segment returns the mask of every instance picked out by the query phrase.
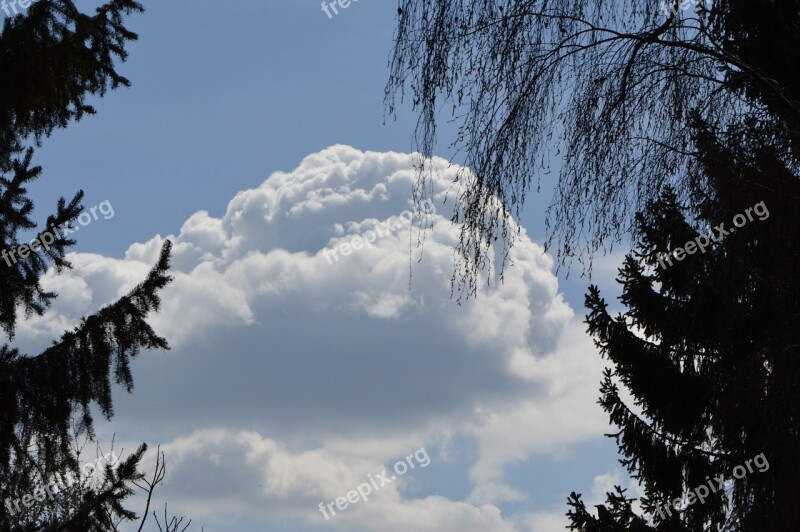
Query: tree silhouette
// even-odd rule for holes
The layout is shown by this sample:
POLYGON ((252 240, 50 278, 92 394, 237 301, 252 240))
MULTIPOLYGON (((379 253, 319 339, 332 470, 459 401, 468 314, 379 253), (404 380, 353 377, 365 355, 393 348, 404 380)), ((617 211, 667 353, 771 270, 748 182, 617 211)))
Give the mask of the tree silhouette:
POLYGON ((800 442, 800 278, 794 265, 800 256, 800 180, 787 164, 787 147, 778 142, 770 125, 752 121, 724 132, 713 131, 697 118, 695 143, 701 152, 702 173, 685 206, 674 191, 668 188, 637 217, 639 242, 620 270, 624 314, 612 318, 596 286, 591 287, 586 299, 588 328, 601 352, 611 363, 602 383, 600 403, 619 430, 614 433, 624 465, 645 489, 641 504, 644 516, 637 515, 619 486, 595 517, 589 514, 579 494, 570 494, 572 529, 584 531, 648 530, 691 531, 783 531, 793 529, 797 521, 792 501, 800 491, 800 461, 796 451, 800 442), (620 384, 634 397, 631 405, 621 399, 620 384), (689 492, 705 495, 692 503, 689 492), (669 257, 677 247, 687 250, 669 257))
MULTIPOLYGON (((433 155, 437 139, 437 113, 448 111, 460 128, 451 145, 475 175, 460 175, 467 181, 453 220, 463 223, 458 250, 460 261, 454 281, 459 291, 474 294, 479 272, 492 265, 490 245, 501 247, 497 265, 502 270, 516 236, 509 217, 518 215, 532 183, 540 187, 554 160, 559 172, 553 200, 547 213, 548 249, 555 244, 562 264, 576 259, 590 270, 592 253, 629 235, 635 230, 635 215, 669 183, 683 199, 699 167, 690 114, 696 110, 712 128, 725 129, 740 122, 744 116, 781 117, 773 123, 773 133, 795 148, 800 130, 800 81, 795 74, 798 54, 796 39, 799 16, 796 0, 712 0, 690 3, 674 0, 622 0, 614 3, 589 0, 400 0, 394 49, 386 91, 387 112, 393 115, 407 89, 419 118, 414 142, 423 156, 433 155)), ((432 168, 422 159, 414 191, 418 203, 428 195, 432 168)))
MULTIPOLYGON (((20 241, 20 233, 38 228, 26 187, 41 174, 41 168, 32 166, 33 147, 49 134, 95 110, 84 102, 87 96, 103 96, 108 89, 130 84, 116 71, 115 60, 126 60, 126 45, 137 37, 123 26, 123 17, 142 10, 140 3, 130 0, 111 0, 97 8, 93 16, 80 12, 70 0, 45 0, 32 4, 25 13, 5 19, 0 37, 0 199, 0 248, 5 253, 0 261, 0 323, 10 340, 14 335, 19 313, 42 316, 57 294, 43 290, 39 279, 52 266, 58 273, 72 266, 65 258, 66 250, 75 243, 65 229, 82 213, 82 190, 69 201, 61 198, 30 246, 20 241)), ((124 297, 86 318, 40 354, 31 357, 4 343, 0 351, 0 501, 33 491, 40 480, 78 469, 78 458, 70 444, 70 428, 93 438, 92 407, 96 407, 109 420, 113 414, 111 379, 129 392, 134 388, 129 361, 142 349, 168 349, 167 342, 148 326, 146 316, 160 307, 158 294, 171 280, 169 273, 170 242, 166 243, 149 275, 124 297)), ((14 517, 5 509, 0 514, 0 530, 110 530, 115 520, 136 518, 121 502, 132 493, 129 483, 143 478, 136 468, 147 447, 143 445, 115 468, 106 470, 104 482, 97 487, 81 490, 75 499, 62 492, 45 511, 30 510, 14 517)))
MULTIPOLYGON (((462 224, 454 285, 468 295, 475 293, 477 276, 499 251, 501 271, 515 238, 510 217, 519 215, 530 185, 540 182, 553 159, 560 167, 553 200, 547 213, 548 248, 556 244, 562 265, 576 259, 590 269, 592 253, 629 235, 637 241, 619 273, 625 313, 612 319, 596 286, 587 294, 589 332, 611 364, 602 383, 600 403, 618 429, 614 434, 627 469, 642 485, 646 496, 636 502, 619 486, 593 516, 576 492, 569 497, 571 528, 583 531, 661 530, 670 531, 720 530, 775 531, 795 528, 793 497, 800 492, 798 469, 798 310, 798 236, 800 117, 800 78, 796 74, 800 3, 795 0, 710 0, 701 2, 626 0, 615 2, 525 0, 401 0, 386 96, 387 111, 392 115, 409 88, 412 107, 419 113, 415 142, 424 157, 434 154, 439 114, 446 109, 460 126, 452 145, 472 173, 458 176, 466 183, 453 219, 462 224), (687 494, 718 477, 724 485, 691 505, 687 494), (734 219, 767 208, 769 219, 745 219, 746 224, 733 228, 734 219), (765 471, 750 471, 755 456, 771 464, 765 471), (680 512, 674 508, 675 498, 688 497, 680 512), (634 398, 625 403, 621 386, 634 398)), ((421 161, 414 192, 417 202, 429 195, 433 169, 421 161)))

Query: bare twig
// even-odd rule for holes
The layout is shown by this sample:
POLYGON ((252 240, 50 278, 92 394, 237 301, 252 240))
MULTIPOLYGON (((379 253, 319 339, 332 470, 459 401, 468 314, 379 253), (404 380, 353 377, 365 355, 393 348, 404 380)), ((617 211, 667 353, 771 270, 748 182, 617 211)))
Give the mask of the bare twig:
POLYGON ((165 476, 166 465, 164 453, 160 450, 160 446, 158 446, 156 456, 156 466, 151 480, 143 479, 142 481, 144 485, 134 482, 135 485, 141 489, 147 492, 147 498, 145 510, 138 531, 141 532, 146 521, 153 493, 157 484, 162 483, 165 476))

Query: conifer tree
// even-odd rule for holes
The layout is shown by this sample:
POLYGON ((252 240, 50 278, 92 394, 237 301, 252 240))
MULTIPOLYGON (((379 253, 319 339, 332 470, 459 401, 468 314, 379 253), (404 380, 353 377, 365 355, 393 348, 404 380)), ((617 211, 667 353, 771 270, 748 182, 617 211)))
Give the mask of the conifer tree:
MULTIPOLYGON (((137 37, 123 25, 124 17, 144 9, 134 0, 108 0, 91 15, 81 12, 71 0, 41 0, 30 5, 26 12, 5 18, 0 36, 0 175, 0 248, 5 253, 0 261, 0 325, 11 341, 20 315, 42 315, 57 295, 42 288, 41 277, 50 267, 59 272, 72 267, 64 255, 73 244, 68 228, 82 212, 82 190, 70 200, 60 199, 42 227, 34 218, 34 206, 25 187, 41 175, 42 169, 32 165, 34 147, 56 129, 95 111, 85 100, 90 96, 103 96, 107 90, 130 84, 117 72, 115 62, 127 59, 126 45, 137 37), (32 245, 20 252, 21 233, 38 229, 32 245)), ((170 243, 166 243, 149 275, 124 297, 87 317, 40 354, 23 353, 6 343, 0 347, 0 502, 31 492, 38 480, 78 469, 77 456, 70 444, 71 428, 93 438, 92 407, 109 420, 113 415, 112 384, 117 384, 129 392, 134 388, 129 360, 143 349, 168 349, 167 342, 148 326, 146 316, 160 307, 158 294, 169 282, 170 243)), ((102 484, 79 491, 77 499, 67 500, 64 492, 53 497, 47 511, 29 509, 15 516, 5 507, 0 510, 0 530, 111 530, 117 521, 136 517, 121 504, 132 492, 130 483, 143 478, 136 468, 147 447, 143 445, 119 465, 106 469, 102 484)))
POLYGON ((586 299, 588 328, 605 358, 612 362, 602 381, 600 403, 618 430, 613 433, 622 456, 621 462, 644 488, 640 515, 635 512, 631 501, 619 487, 593 517, 577 493, 570 494, 572 529, 584 532, 630 530, 779 532, 796 528, 795 498, 800 491, 800 330, 800 276, 795 268, 800 255, 800 179, 790 168, 787 148, 773 133, 773 123, 753 121, 723 133, 712 130, 695 115, 696 139, 703 165, 688 206, 679 202, 674 191, 668 188, 637 217, 639 240, 636 249, 626 257, 619 276, 625 313, 612 318, 596 286, 591 287, 586 299), (633 396, 633 404, 621 400, 620 384, 633 396))
MULTIPOLYGON (((686 531, 709 530, 780 531, 795 529, 793 498, 800 492, 797 452, 799 440, 798 295, 800 136, 800 79, 797 75, 800 4, 799 0, 623 0, 616 2, 525 0, 400 0, 394 51, 386 94, 390 114, 407 93, 419 116, 416 143, 424 156, 433 155, 442 108, 460 125, 452 143, 471 171, 453 219, 461 224, 456 288, 475 294, 477 276, 495 261, 502 267, 515 237, 509 219, 520 212, 528 189, 555 155, 560 171, 548 217, 548 246, 557 243, 562 262, 574 257, 590 265, 593 252, 628 235, 639 240, 620 271, 624 315, 612 319, 596 287, 587 296, 589 330, 611 365, 601 386, 601 404, 611 418, 624 464, 646 491, 640 507, 619 487, 593 515, 575 492, 569 498, 572 528, 583 531, 662 530, 686 531), (667 505, 709 480, 722 477, 724 486, 681 511, 666 512, 667 505), (670 258, 666 254, 711 231, 716 238, 702 251, 670 258), (759 204, 770 211, 768 220, 752 220, 731 232, 734 218, 759 204), (732 473, 759 455, 769 462, 770 469, 738 478, 732 473), (626 404, 621 386, 634 397, 626 404)), ((419 202, 429 195, 432 167, 420 166, 414 194, 419 202)))

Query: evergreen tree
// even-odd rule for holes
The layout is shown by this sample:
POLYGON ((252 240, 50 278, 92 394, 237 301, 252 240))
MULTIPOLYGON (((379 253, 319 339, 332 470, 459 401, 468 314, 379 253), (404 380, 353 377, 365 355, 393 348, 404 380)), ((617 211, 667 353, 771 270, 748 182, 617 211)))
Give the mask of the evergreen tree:
MULTIPOLYGON (((134 0, 108 0, 91 15, 79 11, 71 0, 40 0, 18 15, 6 18, 0 36, 0 184, 0 317, 0 325, 11 340, 21 311, 26 317, 43 314, 57 294, 43 290, 39 278, 52 266, 58 273, 72 266, 65 258, 66 250, 75 243, 65 229, 82 213, 82 190, 69 201, 62 198, 35 237, 37 244, 21 249, 21 233, 38 228, 26 187, 41 174, 41 168, 32 166, 33 147, 56 129, 95 111, 85 101, 88 96, 103 96, 108 89, 130 84, 116 71, 115 60, 126 60, 126 45, 137 36, 125 28, 122 18, 143 8, 134 0)), ((158 293, 170 282, 169 269, 170 243, 166 244, 148 277, 118 301, 85 318, 42 353, 31 357, 6 344, 0 346, 0 502, 33 492, 40 480, 78 469, 77 455, 70 445, 70 428, 93 438, 92 407, 109 420, 113 414, 112 381, 130 392, 134 386, 129 361, 142 349, 168 349, 167 343, 145 322, 148 314, 159 309, 158 293)), ((6 507, 0 508, 0 530, 111 530, 119 520, 136 517, 121 504, 132 492, 129 483, 143 478, 136 468, 146 448, 144 444, 119 466, 106 468, 104 481, 96 486, 54 496, 45 510, 33 508, 15 515, 6 507)))
MULTIPOLYGON (((432 155, 437 139, 437 114, 448 105, 460 127, 453 143, 472 172, 453 220, 461 224, 458 289, 475 294, 477 276, 499 250, 507 253, 514 240, 508 218, 519 213, 537 168, 549 166, 551 155, 563 154, 555 198, 548 213, 548 246, 557 241, 561 258, 587 260, 608 242, 630 235, 639 240, 620 271, 625 314, 613 319, 595 286, 587 297, 589 331, 612 365, 602 384, 601 406, 609 413, 625 466, 642 484, 646 495, 637 506, 620 487, 592 515, 575 492, 569 498, 572 528, 584 531, 651 530, 722 530, 773 531, 794 529, 793 498, 799 493, 798 432, 798 278, 794 264, 800 253, 798 222, 800 159, 800 85, 797 70, 800 5, 799 0, 712 0, 700 2, 629 0, 616 2, 525 0, 400 0, 395 47, 386 94, 390 114, 407 87, 419 116, 416 140, 422 155, 432 155), (676 498, 719 477, 724 485, 682 511, 670 510, 676 498), (699 253, 697 241, 688 256, 664 255, 709 232, 716 237, 699 253), (734 229, 734 216, 752 214, 757 203, 771 213, 734 229), (751 472, 754 458, 763 456, 770 469, 751 472), (620 385, 633 396, 633 404, 624 403, 620 385)), ((432 168, 421 166, 414 191, 418 202, 428 195, 432 168)))
POLYGON ((675 192, 668 188, 637 217, 639 240, 636 249, 627 256, 619 276, 625 313, 612 318, 597 287, 589 287, 587 326, 601 352, 614 366, 607 370, 602 384, 600 403, 619 430, 614 433, 625 467, 644 487, 640 517, 619 486, 594 517, 577 494, 570 495, 572 529, 583 531, 650 530, 685 531, 787 531, 797 526, 795 499, 800 490, 800 331, 800 277, 795 266, 800 256, 800 180, 790 167, 790 151, 775 133, 772 121, 751 121, 721 134, 694 116, 702 168, 688 206, 680 203, 675 192), (633 395, 633 405, 624 403, 620 395, 619 382, 633 395), (671 255, 679 247, 686 251, 671 255))

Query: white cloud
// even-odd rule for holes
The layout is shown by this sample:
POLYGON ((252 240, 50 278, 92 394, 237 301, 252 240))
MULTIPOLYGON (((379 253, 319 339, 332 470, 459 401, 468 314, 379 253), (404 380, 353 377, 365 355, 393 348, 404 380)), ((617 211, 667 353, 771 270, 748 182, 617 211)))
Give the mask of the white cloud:
MULTIPOLYGON (((237 193, 220 219, 197 211, 174 236, 174 283, 163 293, 163 309, 151 322, 174 346, 170 353, 144 353, 134 365, 136 389, 132 397, 117 393, 115 426, 144 439, 165 442, 170 462, 169 493, 189 515, 259 515, 273 519, 298 518, 321 524, 317 503, 338 497, 395 458, 427 444, 437 446, 443 464, 456 434, 474 441, 477 453, 469 466, 470 495, 462 501, 424 492, 411 477, 385 488, 373 499, 327 523, 347 529, 414 530, 515 530, 521 521, 502 516, 497 503, 526 497, 505 478, 508 468, 535 455, 561 453, 566 446, 596 437, 605 429, 605 419, 595 404, 602 365, 572 311, 559 294, 551 258, 523 232, 502 285, 495 277, 479 288, 478 298, 456 305, 449 290, 457 231, 451 225, 445 197, 455 197, 451 181, 458 169, 438 160, 444 179, 434 187, 435 213, 425 234, 407 223, 329 265, 323 252, 398 217, 408 208, 415 161, 409 154, 365 152, 337 145, 306 157, 294 171, 274 173, 258 187, 237 193)), ((72 255, 75 270, 45 283, 61 291, 63 300, 49 316, 19 334, 31 341, 114 299, 141 279, 157 256, 163 237, 156 236, 148 242, 132 244, 121 261, 94 255, 72 255)), ((541 528, 553 516, 543 513, 526 516, 541 528)))
POLYGON ((564 511, 557 511, 555 512, 538 512, 527 514, 521 518, 523 525, 523 529, 533 532, 551 532, 564 530, 569 523, 564 511))

